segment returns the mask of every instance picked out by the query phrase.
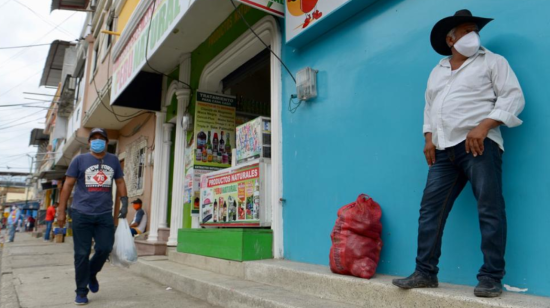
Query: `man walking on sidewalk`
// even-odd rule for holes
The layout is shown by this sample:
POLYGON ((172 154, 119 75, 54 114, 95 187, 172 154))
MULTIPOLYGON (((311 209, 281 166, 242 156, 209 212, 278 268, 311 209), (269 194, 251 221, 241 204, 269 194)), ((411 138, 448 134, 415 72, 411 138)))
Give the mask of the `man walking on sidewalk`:
POLYGON ((55 218, 56 210, 56 208, 60 205, 57 202, 52 205, 49 206, 46 212, 46 218, 45 216, 46 226, 46 230, 44 236, 44 241, 49 241, 50 239, 50 234, 52 229, 52 225, 55 218))
POLYGON ((113 179, 116 183, 121 202, 119 218, 125 218, 127 214, 128 200, 126 187, 121 166, 118 159, 115 155, 106 152, 106 147, 108 140, 108 136, 105 130, 100 128, 93 128, 90 133, 88 142, 91 152, 79 155, 73 159, 66 173, 66 179, 60 197, 58 216, 57 220, 60 227, 64 227, 66 215, 65 211, 69 197, 74 186, 76 185, 71 211, 74 246, 75 279, 77 284, 75 304, 83 305, 88 303, 88 291, 95 293, 99 291, 99 283, 96 276, 101 270, 112 249, 114 241, 114 221, 111 213, 113 205, 112 190, 113 179), (91 251, 92 237, 95 242, 94 249, 95 253, 93 257, 88 259, 91 251))
POLYGON ((505 255, 507 228, 505 206, 502 188, 502 172, 503 140, 499 126, 515 127, 523 123, 518 117, 524 107, 524 97, 517 78, 505 58, 491 52, 480 45, 479 31, 493 19, 472 16, 470 10, 459 10, 454 15, 440 20, 431 31, 431 44, 435 51, 442 55, 450 56, 441 60, 432 71, 427 84, 423 131, 425 138, 424 152, 429 169, 427 182, 421 204, 418 234, 418 247, 415 272, 407 278, 393 280, 394 285, 406 289, 438 286, 438 264, 441 253, 443 229, 454 202, 469 181, 476 199, 481 233, 481 250, 485 260, 477 275, 478 283, 473 292, 477 297, 498 297, 502 292, 501 281, 505 274, 505 255))

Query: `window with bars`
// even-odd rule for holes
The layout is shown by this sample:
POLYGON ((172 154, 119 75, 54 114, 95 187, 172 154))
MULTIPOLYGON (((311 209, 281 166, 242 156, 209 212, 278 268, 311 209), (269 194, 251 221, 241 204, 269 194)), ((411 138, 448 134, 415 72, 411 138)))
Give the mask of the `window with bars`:
POLYGON ((125 160, 124 172, 125 174, 125 179, 128 191, 128 197, 142 196, 145 185, 145 173, 147 154, 147 140, 142 137, 128 145, 124 156, 125 160))

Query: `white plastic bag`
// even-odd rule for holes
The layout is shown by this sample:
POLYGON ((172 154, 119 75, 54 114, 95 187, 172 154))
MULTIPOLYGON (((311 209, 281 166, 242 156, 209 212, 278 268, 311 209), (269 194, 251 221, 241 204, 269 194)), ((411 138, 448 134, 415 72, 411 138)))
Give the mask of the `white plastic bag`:
POLYGON ((113 248, 110 256, 110 260, 111 264, 122 267, 127 267, 137 261, 137 252, 132 234, 131 233, 129 225, 126 219, 120 218, 119 217, 118 226, 115 233, 115 238, 113 248))

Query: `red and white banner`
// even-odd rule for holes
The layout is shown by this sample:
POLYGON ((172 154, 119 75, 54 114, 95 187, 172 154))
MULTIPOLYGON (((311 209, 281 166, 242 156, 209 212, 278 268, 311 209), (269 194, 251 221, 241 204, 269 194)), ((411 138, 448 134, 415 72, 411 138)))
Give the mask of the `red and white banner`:
POLYGON ((285 4, 284 6, 286 0, 237 0, 242 3, 256 8, 279 17, 285 17, 285 4))
POLYGON ((245 181, 250 179, 254 179, 259 177, 259 168, 250 169, 245 171, 240 172, 226 175, 209 179, 208 180, 207 187, 211 188, 217 186, 225 185, 237 182, 245 181))

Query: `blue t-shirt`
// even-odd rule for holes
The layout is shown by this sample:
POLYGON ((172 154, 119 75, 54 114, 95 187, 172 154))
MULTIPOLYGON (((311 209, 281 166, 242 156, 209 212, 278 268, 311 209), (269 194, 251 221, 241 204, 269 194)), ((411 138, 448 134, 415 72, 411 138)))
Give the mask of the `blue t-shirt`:
POLYGON ((71 163, 66 173, 67 176, 76 178, 75 191, 73 197, 72 209, 74 209, 81 213, 89 215, 98 215, 112 212, 113 200, 112 189, 113 179, 121 179, 124 175, 118 159, 115 155, 108 153, 101 159, 96 158, 91 153, 87 153, 76 156, 71 163), (101 163, 101 171, 99 169, 101 163))

